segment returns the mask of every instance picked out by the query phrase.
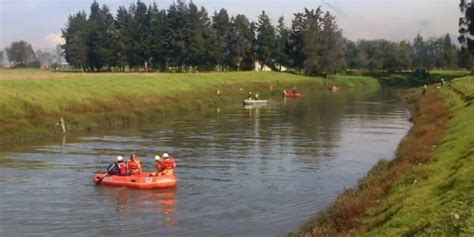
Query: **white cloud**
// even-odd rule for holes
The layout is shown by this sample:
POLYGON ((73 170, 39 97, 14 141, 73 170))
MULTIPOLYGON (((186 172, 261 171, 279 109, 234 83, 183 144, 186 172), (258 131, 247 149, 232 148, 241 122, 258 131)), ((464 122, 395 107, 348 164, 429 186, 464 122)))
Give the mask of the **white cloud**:
POLYGON ((35 49, 53 49, 59 44, 64 44, 64 40, 61 36, 61 33, 51 33, 42 38, 44 39, 42 39, 39 43, 33 45, 35 49))

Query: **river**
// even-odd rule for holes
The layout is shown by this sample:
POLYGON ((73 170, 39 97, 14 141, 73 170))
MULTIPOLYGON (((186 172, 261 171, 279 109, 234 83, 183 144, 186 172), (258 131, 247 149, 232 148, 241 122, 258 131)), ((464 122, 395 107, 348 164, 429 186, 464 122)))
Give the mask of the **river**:
POLYGON ((138 128, 102 132, 39 145, 33 144, 18 147, 4 148, 0 151, 0 236, 253 236, 275 236, 294 231, 316 212, 327 207, 344 188, 354 186, 380 158, 392 159, 400 141, 412 125, 407 121, 408 112, 389 89, 375 92, 353 90, 334 93, 328 91, 306 92, 304 97, 297 99, 272 98, 267 106, 256 109, 243 108, 240 104, 213 107, 199 112, 182 113, 178 116, 165 116, 157 123, 144 125, 138 128), (175 189, 152 191, 131 190, 124 188, 96 187, 92 182, 92 174, 98 170, 103 170, 119 155, 129 156, 133 152, 140 156, 146 169, 152 169, 154 153, 168 152, 177 159, 179 184, 175 189))

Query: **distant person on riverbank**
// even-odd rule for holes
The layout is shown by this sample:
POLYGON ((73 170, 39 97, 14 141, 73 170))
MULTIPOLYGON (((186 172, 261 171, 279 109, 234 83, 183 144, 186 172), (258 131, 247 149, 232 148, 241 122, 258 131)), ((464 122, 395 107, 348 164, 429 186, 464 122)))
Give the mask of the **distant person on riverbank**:
POLYGON ((141 162, 139 158, 134 154, 132 154, 130 158, 127 162, 127 168, 130 175, 136 175, 141 173, 142 171, 141 162))
POLYGON ((444 87, 445 86, 445 82, 444 78, 441 78, 441 86, 444 87))
POLYGON ((333 92, 337 92, 340 88, 335 85, 334 84, 331 88, 330 86, 330 90, 333 92))
POLYGON ((423 86, 422 96, 423 95, 425 95, 427 91, 428 88, 426 84, 423 86))
POLYGON ((176 164, 173 158, 168 155, 170 154, 166 153, 163 153, 162 158, 164 159, 160 159, 159 163, 160 169, 160 173, 164 175, 173 175, 174 173, 174 169, 176 168, 176 164))

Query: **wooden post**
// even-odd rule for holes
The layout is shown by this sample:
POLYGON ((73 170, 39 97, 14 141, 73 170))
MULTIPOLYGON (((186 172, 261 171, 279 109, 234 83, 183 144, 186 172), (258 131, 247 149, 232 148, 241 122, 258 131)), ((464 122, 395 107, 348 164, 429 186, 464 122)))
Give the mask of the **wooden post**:
POLYGON ((61 117, 60 120, 60 124, 63 134, 67 133, 66 132, 66 130, 65 123, 63 117, 61 117))

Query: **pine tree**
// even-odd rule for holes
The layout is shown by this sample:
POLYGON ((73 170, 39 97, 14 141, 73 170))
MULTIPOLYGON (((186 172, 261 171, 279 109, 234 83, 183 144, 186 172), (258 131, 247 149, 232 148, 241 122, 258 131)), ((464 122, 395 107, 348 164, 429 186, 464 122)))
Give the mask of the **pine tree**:
POLYGON ((281 71, 281 66, 285 66, 288 67, 289 63, 289 42, 288 44, 289 31, 285 25, 283 16, 279 18, 278 23, 279 23, 277 27, 277 46, 274 51, 274 57, 279 67, 278 69, 281 71))
POLYGON ((66 26, 62 31, 62 36, 65 40, 65 44, 61 45, 64 50, 65 60, 71 65, 77 68, 85 69, 87 61, 87 54, 88 48, 86 38, 88 34, 88 26, 87 17, 85 12, 79 12, 76 14, 68 16, 68 22, 66 26))
POLYGON ((98 3, 94 1, 91 6, 91 12, 88 21, 88 33, 86 37, 87 51, 87 65, 91 71, 100 71, 106 65, 110 65, 110 60, 113 54, 112 49, 112 43, 114 28, 114 22, 113 17, 110 13, 108 8, 105 4, 101 9, 98 3))
POLYGON ((289 65, 300 72, 304 67, 304 63, 306 55, 304 49, 304 37, 303 37, 305 25, 304 20, 304 13, 296 13, 292 21, 292 25, 290 33, 288 38, 289 54, 289 65))
POLYGON ((153 5, 149 7, 148 12, 150 23, 148 46, 149 54, 151 58, 150 66, 155 69, 162 71, 166 70, 167 55, 166 48, 166 11, 158 9, 157 3, 153 3, 153 5))
POLYGON ((320 72, 321 62, 321 18, 322 12, 320 7, 315 10, 309 10, 305 8, 304 18, 303 39, 303 48, 305 53, 304 62, 304 71, 305 75, 315 75, 320 72))
POLYGON ((320 39, 321 44, 320 49, 320 65, 319 72, 324 74, 327 76, 334 74, 339 70, 343 68, 344 64, 344 54, 342 50, 343 39, 341 30, 339 30, 334 17, 327 11, 322 20, 322 29, 320 35, 320 39))
POLYGON ((177 71, 182 71, 184 68, 187 61, 187 48, 186 44, 187 42, 186 35, 185 31, 189 24, 188 19, 189 11, 187 5, 183 1, 179 0, 177 3, 173 3, 169 8, 166 20, 166 40, 168 56, 168 62, 170 67, 175 67, 177 71))
POLYGON ((228 45, 229 53, 227 61, 229 65, 232 70, 251 70, 253 67, 253 57, 252 46, 254 38, 254 33, 251 28, 251 25, 248 19, 243 15, 240 14, 232 18, 231 23, 231 29, 229 33, 228 40, 228 45))
POLYGON ((256 50, 257 54, 257 58, 260 62, 262 66, 264 65, 268 65, 272 67, 274 66, 273 54, 274 48, 275 50, 277 44, 275 32, 275 29, 271 23, 270 19, 263 10, 261 14, 258 18, 257 33, 257 48, 256 50))
POLYGON ((426 44, 424 41, 423 37, 419 34, 415 37, 413 44, 413 57, 412 55, 413 60, 413 64, 415 68, 426 67, 428 66, 428 52, 426 44))
POLYGON ((225 62, 229 62, 228 54, 229 56, 228 42, 231 25, 229 15, 225 9, 221 9, 219 12, 215 12, 212 18, 212 26, 213 30, 212 41, 213 48, 212 57, 217 67, 217 71, 228 69, 229 65, 225 62))
POLYGON ((346 39, 345 41, 344 39, 345 59, 345 63, 350 72, 352 69, 356 69, 361 67, 360 56, 360 54, 358 46, 352 41, 346 39))

